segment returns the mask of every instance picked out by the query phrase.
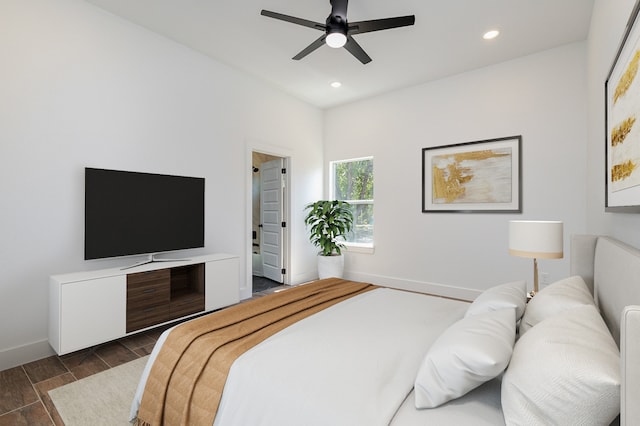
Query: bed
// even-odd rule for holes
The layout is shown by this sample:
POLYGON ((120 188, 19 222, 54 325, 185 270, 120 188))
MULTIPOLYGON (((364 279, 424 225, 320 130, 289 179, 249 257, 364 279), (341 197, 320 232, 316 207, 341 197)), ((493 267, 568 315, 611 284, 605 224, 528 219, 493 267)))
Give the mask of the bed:
POLYGON ((640 251, 607 237, 582 235, 571 237, 571 276, 545 287, 527 304, 525 281, 499 283, 482 293, 473 303, 334 279, 303 285, 176 326, 162 333, 145 367, 131 409, 131 421, 140 424, 289 425, 390 425, 398 426, 454 424, 461 425, 548 424, 635 424, 640 418, 640 408, 634 403, 640 395, 640 307, 640 273, 640 251))

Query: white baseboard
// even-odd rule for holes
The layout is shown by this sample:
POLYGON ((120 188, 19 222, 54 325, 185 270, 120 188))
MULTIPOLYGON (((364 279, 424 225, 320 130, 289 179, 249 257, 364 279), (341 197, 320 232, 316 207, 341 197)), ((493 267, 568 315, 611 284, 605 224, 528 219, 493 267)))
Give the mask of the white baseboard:
POLYGON ((31 343, 21 346, 0 351, 0 371, 15 367, 24 364, 54 355, 55 353, 49 344, 48 340, 42 340, 40 341, 31 343))
POLYGON ((418 281, 365 273, 359 272, 347 272, 344 277, 349 280, 366 282, 382 286, 417 292, 470 301, 474 300, 483 291, 453 286, 444 284, 418 281))
POLYGON ((317 280, 318 276, 317 271, 314 270, 313 272, 308 272, 296 275, 291 277, 290 285, 294 286, 312 281, 317 280))

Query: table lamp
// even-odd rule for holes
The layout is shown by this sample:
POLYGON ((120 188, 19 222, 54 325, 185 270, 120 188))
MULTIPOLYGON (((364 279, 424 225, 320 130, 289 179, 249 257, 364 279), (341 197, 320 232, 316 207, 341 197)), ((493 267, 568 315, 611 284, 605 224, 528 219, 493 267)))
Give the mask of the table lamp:
POLYGON ((532 298, 538 291, 538 270, 537 259, 554 259, 563 257, 563 221, 509 221, 509 254, 521 257, 533 258, 534 264, 534 282, 533 291, 528 295, 532 298))

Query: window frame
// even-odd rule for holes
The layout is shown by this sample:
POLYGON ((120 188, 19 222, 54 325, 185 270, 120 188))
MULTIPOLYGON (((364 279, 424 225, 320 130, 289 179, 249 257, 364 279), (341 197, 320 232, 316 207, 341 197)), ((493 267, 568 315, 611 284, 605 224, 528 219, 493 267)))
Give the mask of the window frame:
MULTIPOLYGON (((335 188, 335 164, 354 162, 367 160, 371 160, 373 165, 374 192, 374 196, 372 199, 362 200, 341 200, 347 202, 352 205, 360 204, 361 205, 372 205, 375 213, 375 171, 374 156, 362 156, 364 157, 359 157, 340 160, 334 160, 329 162, 329 199, 336 199, 335 188)), ((372 243, 361 243, 345 241, 343 243, 349 251, 363 253, 373 253, 375 246, 375 226, 373 224, 372 243)))

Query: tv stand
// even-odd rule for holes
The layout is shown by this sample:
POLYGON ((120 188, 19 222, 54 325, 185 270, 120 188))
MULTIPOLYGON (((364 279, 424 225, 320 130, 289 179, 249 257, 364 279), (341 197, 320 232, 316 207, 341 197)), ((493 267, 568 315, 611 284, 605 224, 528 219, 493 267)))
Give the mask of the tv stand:
POLYGON ((49 286, 49 343, 57 354, 61 355, 91 347, 149 329, 239 303, 239 260, 237 256, 226 254, 200 255, 187 260, 164 260, 130 267, 125 271, 119 268, 80 272, 51 276, 49 286))
POLYGON ((140 261, 128 266, 122 267, 121 270, 125 270, 152 263, 161 262, 183 262, 191 260, 189 259, 179 259, 159 258, 155 257, 157 254, 151 254, 144 260, 140 261))

